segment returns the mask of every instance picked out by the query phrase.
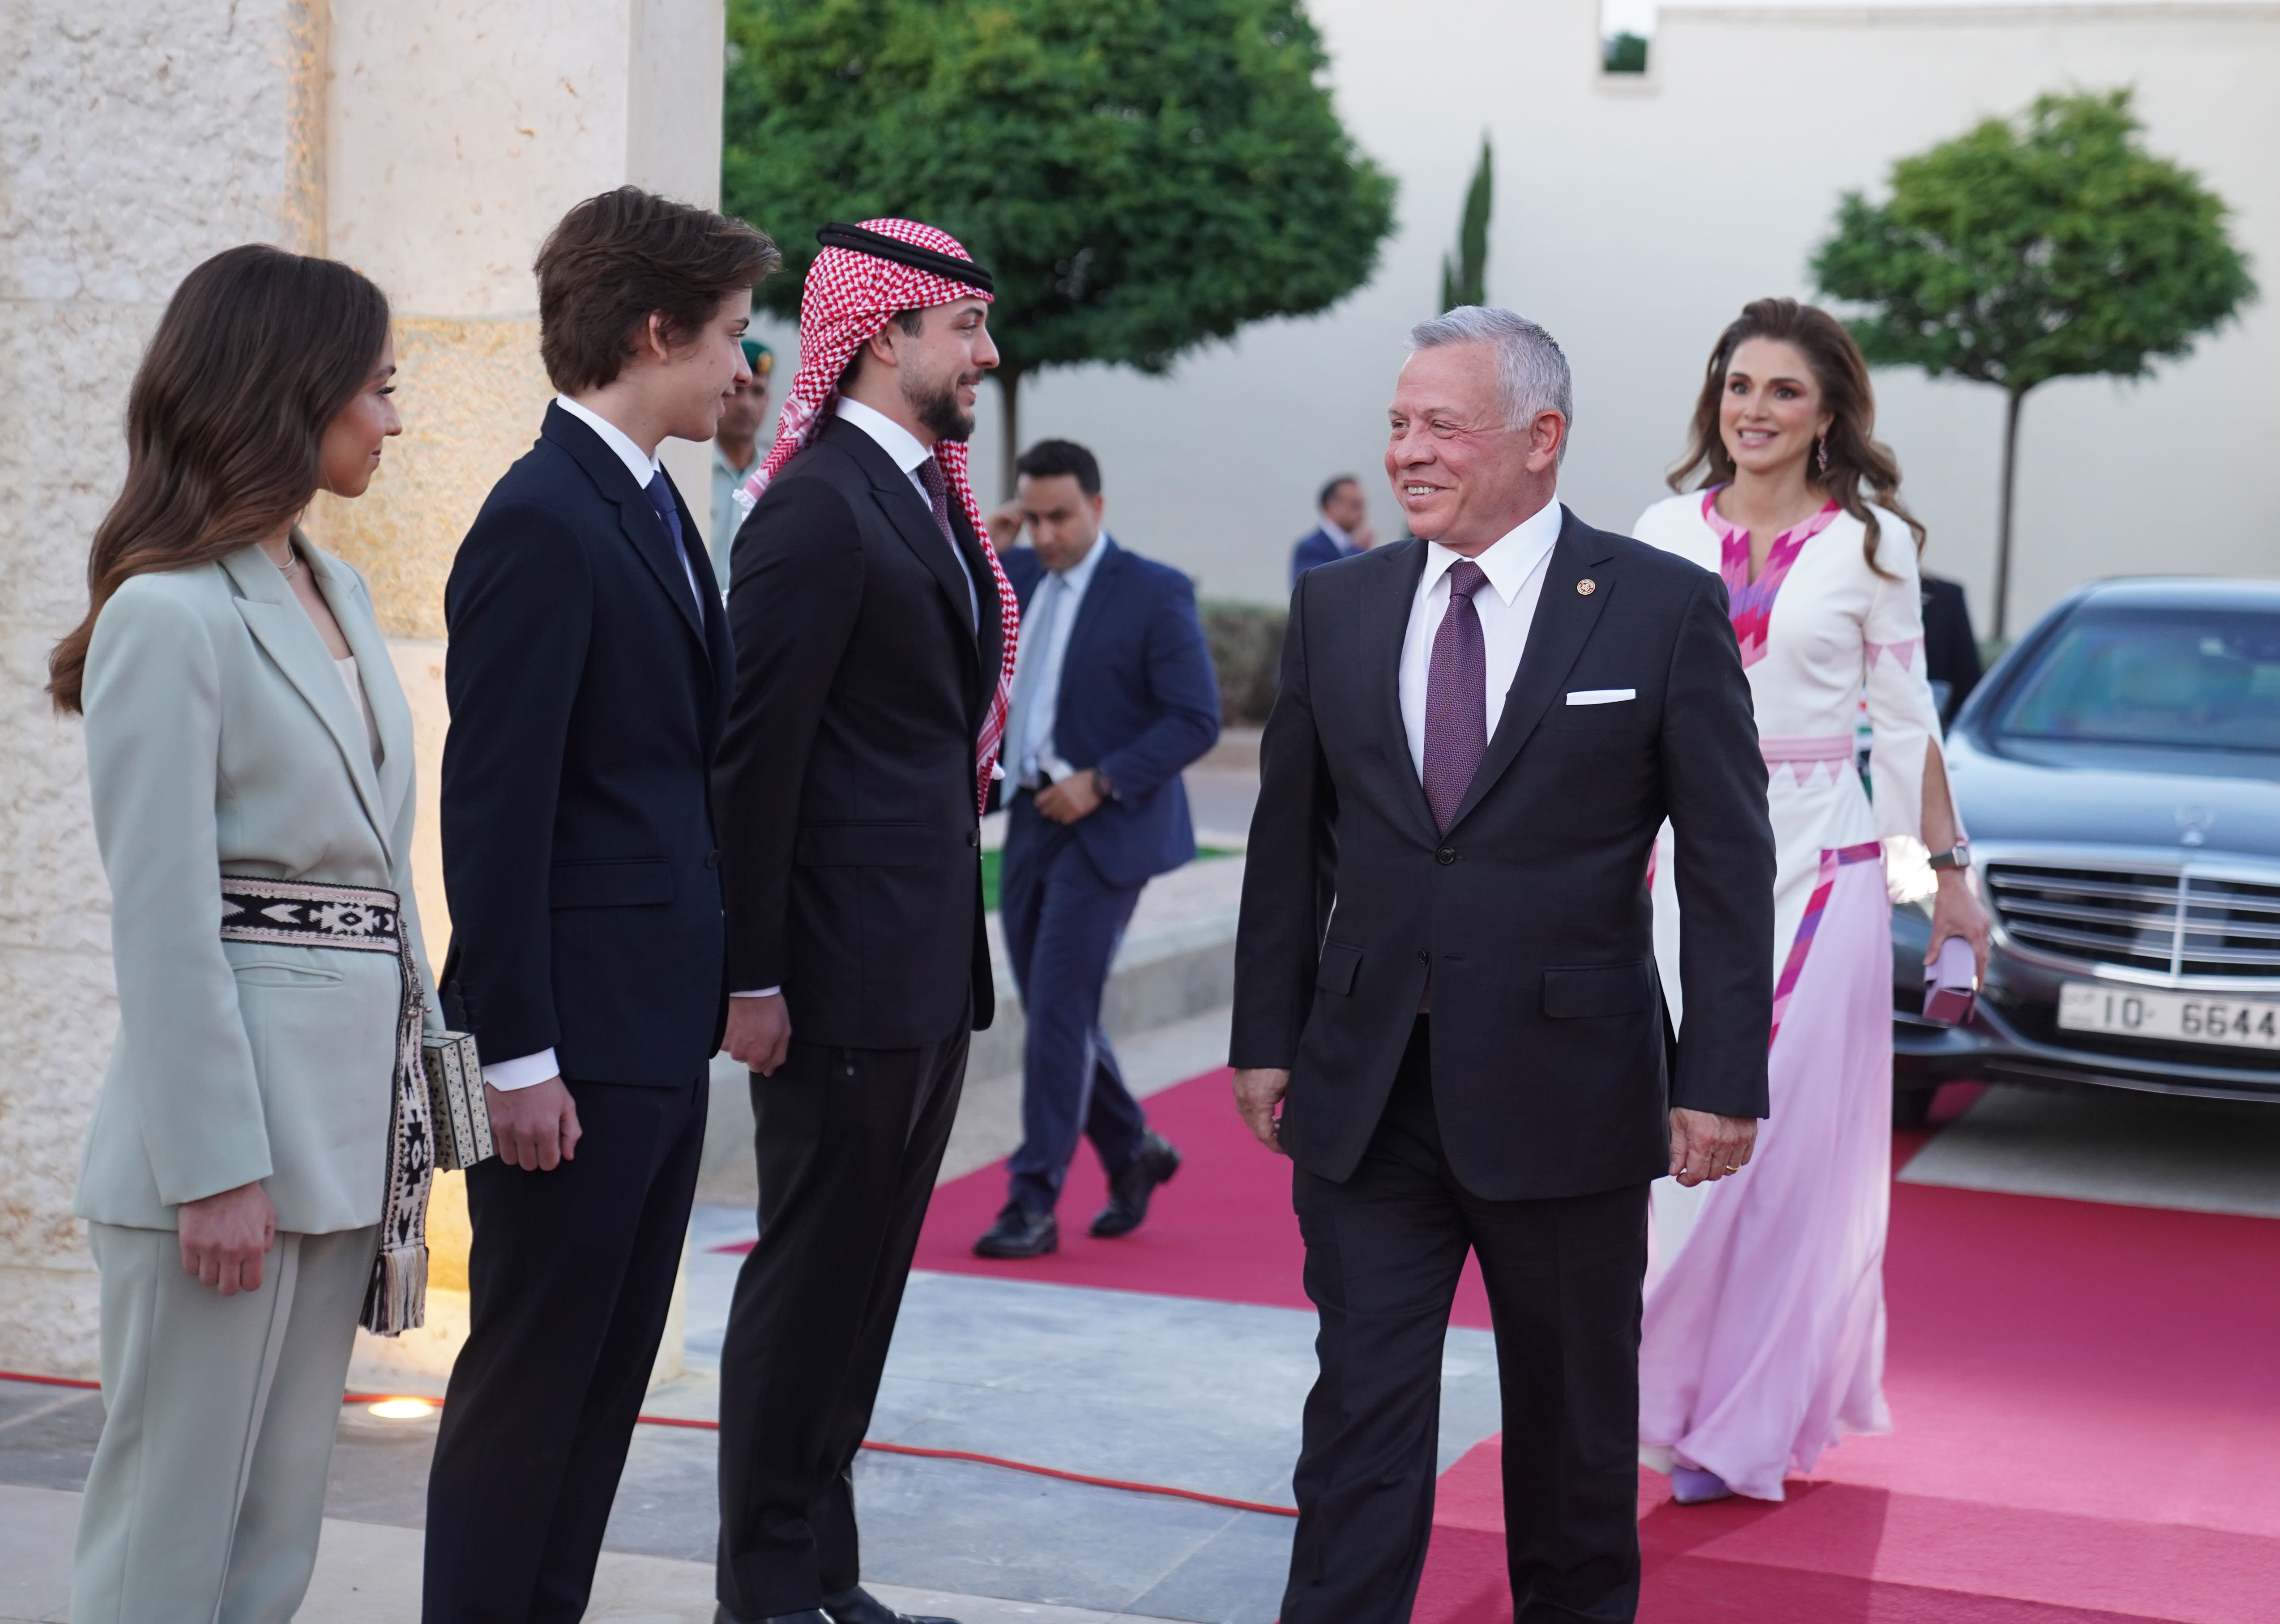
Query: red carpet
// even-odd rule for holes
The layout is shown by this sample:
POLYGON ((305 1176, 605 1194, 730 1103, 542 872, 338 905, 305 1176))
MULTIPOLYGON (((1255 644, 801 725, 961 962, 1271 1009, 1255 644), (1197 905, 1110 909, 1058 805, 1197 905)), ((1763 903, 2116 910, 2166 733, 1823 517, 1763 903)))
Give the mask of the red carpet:
MULTIPOLYGON (((1290 1204, 1290 1164, 1260 1147, 1234 1110, 1225 1069, 1185 1081, 1144 1101, 1152 1125, 1180 1148, 1184 1164, 1174 1181, 1158 1190, 1146 1225, 1128 1237, 1105 1242, 1090 1239, 1085 1228, 1106 1198, 1105 1178, 1090 1146, 1080 1148, 1060 1201, 1061 1251, 1041 1259, 1007 1263, 974 1258, 970 1250, 1007 1198, 1002 1163, 953 1181, 936 1190, 918 1251, 916 1267, 1059 1284, 1308 1309, 1302 1286, 1303 1250, 1290 1204)), ((1486 1328, 1490 1320, 1476 1266, 1468 1261, 1452 1317, 1457 1325, 1486 1328)))
MULTIPOLYGON (((1895 1435, 1845 1441, 1777 1507, 1742 1500, 1683 1509, 1658 1474, 1640 1473, 1644 1624, 2261 1624, 2280 1620, 2280 1222, 1896 1184, 1886 1276, 1891 1326, 1887 1382, 1895 1435)), ((1149 1115, 1187 1158, 1141 1232, 1121 1242, 1091 1242, 1082 1226, 1105 1197, 1098 1166, 1082 1151, 1063 1199, 1064 1251, 1033 1263, 985 1263, 968 1251, 1004 1199, 1003 1166, 986 1169, 938 1190, 917 1259, 922 1267, 1066 1284, 1303 1308, 1301 1250, 1289 1204, 1289 1165, 1259 1151, 1233 1112, 1222 1071, 1155 1096, 1149 1115)), ((1444 1474, 1415 1624, 1508 1624, 1498 1439, 1487 1440, 1444 1474)), ((1456 1321, 1489 1323, 1477 1275, 1468 1270, 1456 1321)), ((1898 1161, 1930 1135, 1896 1135, 1898 1161)))
MULTIPOLYGON (((1887 1389, 1897 1428, 1891 1437, 1848 1439, 1778 1506, 1737 1500, 1690 1509, 1668 1502, 1666 1479, 1640 1473, 1645 1624, 2260 1624, 2280 1618, 2280 1225, 2265 1220, 1897 1185, 1887 1268, 1891 1328, 1887 1389)), ((1480 1444, 1444 1477, 1417 1624, 1504 1624, 1513 1617, 1503 1574, 1498 1440, 1480 1444)))

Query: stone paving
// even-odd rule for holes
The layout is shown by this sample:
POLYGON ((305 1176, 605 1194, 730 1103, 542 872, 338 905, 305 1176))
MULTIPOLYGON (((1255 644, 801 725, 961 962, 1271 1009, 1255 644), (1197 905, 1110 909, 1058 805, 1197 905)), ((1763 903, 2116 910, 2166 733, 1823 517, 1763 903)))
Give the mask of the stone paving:
MULTIPOLYGON (((913 1276, 872 1436, 1286 1505, 1300 1404, 1313 1373, 1311 1317, 1302 1312, 937 1274, 913 1276)), ((1288 1518, 1061 1482, 963 1462, 867 1453, 857 1466, 869 1577, 897 1606, 940 1612, 974 1624, 1101 1624, 1109 1619, 1270 1624, 1292 1528, 1288 1518)), ((1992 1089, 1909 1167, 1910 1181, 2261 1214, 2280 1212, 2280 1140, 2265 1114, 2156 1097, 1992 1089)), ((383 1421, 352 1405, 343 1408, 319 1574, 303 1617, 346 1624, 408 1624, 415 1616, 420 1528, 435 1421, 383 1421)), ((710 1618, 715 1435, 702 1429, 640 1428, 612 1517, 589 1618, 627 1624, 705 1624, 710 1618)), ((71 1528, 101 1413, 96 1395, 77 1389, 0 1382, 0 1624, 65 1617, 71 1528)), ((708 1419, 717 1412, 715 1362, 737 1258, 718 1251, 753 1234, 746 1210, 707 1205, 692 1224, 687 1375, 652 1394, 651 1413, 708 1419)), ((1442 1466, 1497 1427, 1493 1345, 1486 1332, 1452 1331, 1445 1359, 1442 1466)), ((1127 1058, 1144 1093, 1206 1068, 1224 1050, 1223 1010, 1136 1041, 1127 1058)), ((1016 1127, 985 1086, 950 1176, 1001 1157, 1016 1127)))

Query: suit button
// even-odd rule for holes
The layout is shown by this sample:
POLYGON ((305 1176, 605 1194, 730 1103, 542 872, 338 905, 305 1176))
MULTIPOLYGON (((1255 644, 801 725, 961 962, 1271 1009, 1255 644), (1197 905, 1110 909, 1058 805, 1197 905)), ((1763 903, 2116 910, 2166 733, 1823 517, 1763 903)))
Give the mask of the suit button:
POLYGON ((1443 847, 1436 854, 1437 861, 1444 866, 1452 864, 1457 860, 1458 853, 1453 847, 1443 847))
POLYGON ((979 840, 979 831, 977 829, 967 831, 967 843, 971 847, 978 847, 979 840))
POLYGON ((1431 956, 1428 950, 1421 948, 1416 951, 1416 957, 1421 963, 1424 963, 1429 966, 1431 956))
POLYGON ((720 853, 715 850, 708 853, 705 861, 705 866, 709 868, 719 868, 720 861, 720 853))

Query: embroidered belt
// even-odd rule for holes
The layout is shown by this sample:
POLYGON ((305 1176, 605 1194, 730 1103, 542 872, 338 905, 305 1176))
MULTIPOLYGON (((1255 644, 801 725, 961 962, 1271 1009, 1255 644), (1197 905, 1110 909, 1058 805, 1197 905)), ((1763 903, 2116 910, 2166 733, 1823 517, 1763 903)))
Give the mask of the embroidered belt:
POLYGON ((273 881, 225 874, 221 876, 222 940, 391 953, 398 961, 401 985, 391 1104, 386 1201, 381 1243, 358 1322, 367 1330, 387 1336, 423 1324, 427 1267, 425 1217, 435 1161, 434 1128, 423 1059, 424 1000, 417 965, 403 926, 400 899, 393 891, 320 883, 273 881))

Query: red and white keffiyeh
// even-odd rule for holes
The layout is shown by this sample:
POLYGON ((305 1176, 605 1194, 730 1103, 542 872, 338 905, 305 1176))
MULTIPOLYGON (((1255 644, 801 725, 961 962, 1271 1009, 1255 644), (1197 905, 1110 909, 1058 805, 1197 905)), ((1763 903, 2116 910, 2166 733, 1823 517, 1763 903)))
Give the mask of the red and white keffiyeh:
MULTIPOLYGON (((776 475, 810 441, 829 414, 838 380, 860 347, 899 312, 975 297, 990 300, 989 291, 922 269, 836 245, 820 250, 805 277, 801 309, 799 363, 792 387, 781 409, 779 433, 768 457, 738 492, 739 504, 748 514, 776 475)), ((994 581, 1000 621, 1001 656, 998 681, 976 743, 977 803, 984 810, 1006 724, 1019 635, 1020 604, 996 554, 970 481, 967 442, 938 441, 933 453, 972 527, 994 581)), ((934 227, 888 217, 861 222, 862 229, 972 264, 972 256, 956 240, 934 227)))

